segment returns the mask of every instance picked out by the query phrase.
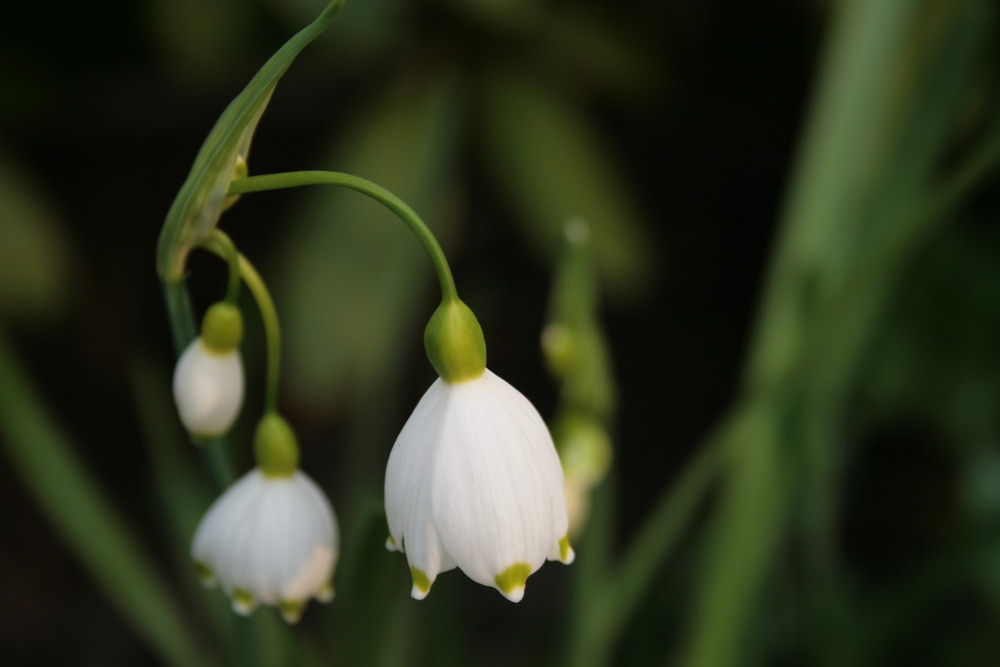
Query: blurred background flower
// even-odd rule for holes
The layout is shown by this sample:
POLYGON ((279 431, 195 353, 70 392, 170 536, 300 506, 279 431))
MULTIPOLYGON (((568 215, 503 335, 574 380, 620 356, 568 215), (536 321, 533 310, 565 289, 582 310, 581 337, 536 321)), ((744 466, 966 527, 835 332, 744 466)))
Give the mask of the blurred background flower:
MULTIPOLYGON (((709 1, 353 0, 286 74, 260 124, 249 159, 250 174, 313 168, 353 172, 385 186, 411 204, 443 239, 463 294, 485 329, 491 365, 553 419, 563 394, 547 373, 539 343, 565 222, 576 215, 588 221, 600 324, 617 390, 616 411, 600 415, 615 451, 609 474, 595 489, 574 566, 540 570, 520 606, 458 577, 442 578, 424 603, 411 601, 406 564, 383 550, 382 474, 392 441, 433 372, 422 356, 422 327, 436 303, 432 268, 399 222, 356 193, 316 189, 244 196, 224 217, 225 228, 271 283, 287 335, 281 406, 301 438, 303 463, 336 505, 344 533, 334 604, 313 610, 293 632, 270 613, 233 618, 222 596, 201 592, 186 553, 198 519, 221 489, 183 433, 170 401, 171 342, 153 259, 159 227, 209 128, 262 62, 326 3, 319 0, 115 0, 103 3, 14 3, 0 22, 0 491, 4 508, 0 549, 0 656, 5 664, 469 664, 862 664, 993 665, 1000 659, 1000 308, 998 15, 989 0, 804 0, 762 4, 709 1)), ((198 313, 221 296, 226 267, 200 252, 188 264, 198 313)), ((245 295, 247 385, 263 387, 263 336, 254 306, 245 295)), ((250 466, 251 424, 239 422, 228 446, 241 470, 250 466)), ((258 414, 261 392, 248 389, 246 414, 258 414)))

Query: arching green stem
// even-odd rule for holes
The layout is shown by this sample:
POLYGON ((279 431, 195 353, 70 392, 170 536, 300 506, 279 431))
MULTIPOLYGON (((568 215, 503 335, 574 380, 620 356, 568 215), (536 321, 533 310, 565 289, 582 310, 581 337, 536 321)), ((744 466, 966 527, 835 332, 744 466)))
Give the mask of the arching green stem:
POLYGON ((217 228, 214 228, 207 239, 202 245, 206 248, 208 243, 213 243, 221 251, 223 259, 227 262, 229 269, 228 283, 225 301, 230 304, 235 305, 239 294, 240 278, 239 254, 234 244, 226 234, 217 228))
MULTIPOLYGON (((268 289, 253 265, 241 254, 237 253, 239 274, 256 300, 265 328, 267 351, 267 372, 265 402, 265 413, 276 412, 278 382, 280 366, 280 352, 281 346, 279 321, 274 304, 268 289)), ((205 248, 221 257, 225 257, 225 243, 233 244, 224 233, 217 229, 209 239, 203 244, 205 248), (219 237, 226 240, 220 242, 219 237)))
POLYGON ((230 185, 230 195, 311 185, 334 185, 346 187, 366 195, 379 202, 399 217, 411 230, 423 246, 429 257, 437 274, 441 289, 443 302, 457 300, 457 293, 452 273, 439 243, 427 226, 415 211, 395 195, 384 188, 363 178, 338 172, 316 171, 300 171, 256 176, 234 180, 230 185))

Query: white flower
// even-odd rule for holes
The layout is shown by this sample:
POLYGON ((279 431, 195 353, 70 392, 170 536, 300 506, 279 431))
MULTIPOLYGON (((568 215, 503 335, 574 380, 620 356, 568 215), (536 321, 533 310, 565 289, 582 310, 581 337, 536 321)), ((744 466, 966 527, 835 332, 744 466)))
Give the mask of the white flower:
POLYGON ((202 337, 197 337, 185 350, 178 361, 173 378, 173 392, 181 420, 188 432, 197 439, 204 440, 224 434, 230 429, 240 410, 244 394, 244 374, 238 347, 225 352, 219 352, 206 345, 202 337))
POLYGON ((568 524, 562 469, 550 435, 538 412, 522 394, 487 369, 479 377, 451 384, 439 378, 424 395, 397 438, 388 461, 385 485, 385 502, 390 534, 386 547, 405 551, 413 577, 412 597, 422 599, 439 573, 457 566, 475 582, 494 587, 515 603, 523 597, 525 580, 548 559, 570 563, 574 556, 567 537, 568 524))
POLYGON ((231 598, 234 611, 248 615, 258 603, 277 606, 287 622, 295 623, 311 597, 326 602, 333 597, 332 576, 338 553, 338 529, 333 509, 321 490, 307 475, 297 469, 292 475, 268 476, 256 467, 231 486, 210 508, 197 528, 191 552, 200 575, 208 586, 217 581, 231 598))

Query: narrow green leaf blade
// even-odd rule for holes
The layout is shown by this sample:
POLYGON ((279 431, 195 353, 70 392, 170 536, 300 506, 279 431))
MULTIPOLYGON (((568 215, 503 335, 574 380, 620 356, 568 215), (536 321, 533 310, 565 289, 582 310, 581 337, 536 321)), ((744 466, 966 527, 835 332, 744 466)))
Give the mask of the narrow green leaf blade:
POLYGON ((333 0, 314 22, 304 28, 285 43, 264 65, 245 88, 227 107, 200 149, 190 173, 173 203, 160 236, 158 250, 158 270, 163 281, 180 281, 187 252, 205 238, 217 224, 238 159, 246 158, 255 129, 277 83, 299 53, 329 26, 344 0, 333 0))
POLYGON ((0 332, 0 432, 5 452, 44 513, 68 546, 138 634, 169 664, 183 666, 211 664, 196 644, 168 587, 133 537, 133 533, 75 454, 75 449, 55 425, 55 420, 43 406, 0 332))

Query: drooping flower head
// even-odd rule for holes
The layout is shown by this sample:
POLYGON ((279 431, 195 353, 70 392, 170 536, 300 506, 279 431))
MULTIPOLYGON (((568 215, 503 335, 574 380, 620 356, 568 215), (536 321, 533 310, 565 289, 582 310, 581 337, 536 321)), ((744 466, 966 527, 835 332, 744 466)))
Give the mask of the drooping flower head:
POLYGON ((388 462, 385 485, 385 502, 390 535, 386 547, 406 552, 413 580, 412 597, 423 599, 437 575, 456 566, 476 582, 495 588, 515 603, 523 597, 526 579, 548 559, 570 563, 574 555, 567 538, 568 524, 563 488, 563 472, 549 432, 537 411, 522 394, 485 367, 485 343, 478 322, 465 304, 455 299, 443 303, 429 322, 425 337, 428 356, 440 376, 424 394, 395 442, 388 462))
POLYGON ((296 623, 311 597, 326 603, 333 598, 332 577, 338 554, 338 527, 332 506, 313 480, 298 469, 298 457, 294 434, 282 418, 272 413, 262 418, 255 441, 258 465, 236 482, 210 507, 197 528, 192 545, 191 553, 203 582, 210 586, 218 583, 231 598, 234 611, 249 615, 258 604, 275 605, 288 623, 296 623))
POLYGON ((244 395, 244 373, 238 345, 242 337, 242 318, 237 307, 221 301, 209 308, 203 320, 201 335, 189 344, 180 357, 176 366, 173 381, 174 398, 182 422, 195 441, 203 441, 225 434, 231 427, 240 411, 244 395))

